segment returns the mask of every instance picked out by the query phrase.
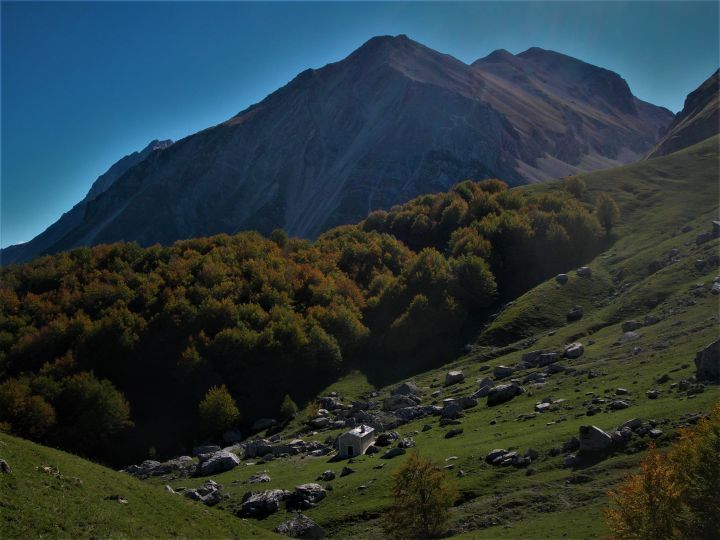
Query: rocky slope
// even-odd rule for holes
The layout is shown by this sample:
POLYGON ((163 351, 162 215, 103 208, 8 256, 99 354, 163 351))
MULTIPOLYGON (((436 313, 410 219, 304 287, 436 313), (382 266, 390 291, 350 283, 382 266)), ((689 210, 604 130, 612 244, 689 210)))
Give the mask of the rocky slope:
POLYGON ((281 226, 291 235, 312 237, 334 225, 357 221, 375 208, 386 208, 424 193, 445 190, 460 179, 495 177, 517 184, 633 161, 648 151, 672 119, 670 111, 637 100, 619 75, 560 54, 534 48, 516 56, 500 51, 470 65, 419 44, 405 36, 373 38, 342 61, 306 71, 268 97, 225 122, 188 137, 130 169, 103 194, 88 204, 80 223, 44 250, 51 251, 119 240, 136 240, 142 245, 254 228, 264 233, 281 226))
POLYGON ((96 179, 85 198, 64 214, 53 224, 42 233, 28 242, 8 247, 0 251, 0 264, 8 264, 24 262, 47 252, 49 248, 82 223, 85 216, 85 210, 89 203, 94 200, 104 192, 129 169, 147 158, 151 153, 169 147, 173 142, 169 140, 164 141, 152 140, 144 149, 125 156, 115 163, 103 174, 96 179))
POLYGON ((718 90, 720 71, 719 69, 686 98, 683 109, 676 117, 670 126, 667 132, 648 155, 647 158, 659 157, 682 149, 702 141, 720 132, 720 119, 719 106, 720 100, 718 90))

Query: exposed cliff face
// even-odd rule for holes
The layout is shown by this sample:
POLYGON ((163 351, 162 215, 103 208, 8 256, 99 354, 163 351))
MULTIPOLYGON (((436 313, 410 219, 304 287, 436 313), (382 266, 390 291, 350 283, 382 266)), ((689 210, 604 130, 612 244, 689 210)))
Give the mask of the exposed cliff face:
POLYGON ((167 243, 182 238, 251 229, 266 233, 279 226, 292 235, 311 237, 332 226, 362 219, 371 209, 386 208, 423 193, 445 190, 459 180, 495 176, 517 184, 633 161, 646 152, 658 138, 658 132, 672 121, 672 113, 636 99, 618 75, 550 51, 532 49, 516 56, 500 51, 470 66, 402 36, 374 38, 340 62, 304 72, 259 103, 223 123, 186 138, 130 168, 111 187, 87 205, 81 222, 47 249, 55 251, 81 245, 132 239, 142 244, 167 243))
POLYGON ((121 176, 131 167, 145 159, 151 152, 166 148, 172 144, 170 140, 163 141, 153 140, 142 150, 125 156, 115 163, 103 174, 96 179, 85 198, 60 217, 60 219, 50 226, 42 233, 28 242, 8 247, 0 251, 0 264, 10 264, 26 261, 45 253, 56 243, 82 223, 84 217, 86 205, 105 191, 121 176))
POLYGON ((676 117, 670 126, 667 132, 646 157, 650 158, 657 157, 672 153, 702 141, 720 132, 719 91, 720 70, 718 70, 695 90, 687 96, 683 109, 676 117))

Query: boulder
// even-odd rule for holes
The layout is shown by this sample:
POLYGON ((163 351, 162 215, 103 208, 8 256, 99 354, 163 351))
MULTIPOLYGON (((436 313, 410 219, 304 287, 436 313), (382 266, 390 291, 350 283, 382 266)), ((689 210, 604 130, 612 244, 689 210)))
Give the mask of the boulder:
POLYGON ((492 406, 504 403, 511 400, 516 396, 521 394, 525 391, 520 386, 515 383, 511 383, 505 384, 498 385, 490 389, 487 398, 487 405, 492 406))
POLYGON ((623 332, 628 332, 636 330, 642 327, 643 325, 640 321, 634 320, 630 320, 623 322, 621 326, 623 332))
POLYGON ((648 433, 650 437, 654 439, 659 437, 662 436, 663 432, 661 429, 656 429, 651 429, 648 433))
POLYGON ((341 478, 351 474, 355 472, 354 469, 350 468, 351 467, 344 466, 341 470, 339 477, 341 477, 341 478))
POLYGON ((317 480, 326 481, 326 482, 335 479, 336 475, 335 474, 332 470, 326 470, 319 476, 317 480))
POLYGON ((391 445, 392 443, 400 438, 397 432, 386 432, 379 434, 374 444, 379 447, 383 447, 391 445))
POLYGON ((566 274, 561 274, 563 273, 556 275, 555 278, 556 282, 562 285, 566 284, 568 281, 568 275, 566 274))
POLYGON ((632 419, 627 421, 623 423, 618 426, 617 430, 621 430, 625 428, 629 428, 630 430, 634 430, 642 426, 642 419, 640 418, 634 418, 632 419))
POLYGON ((296 486, 295 490, 288 498, 286 504, 288 510, 302 510, 311 508, 324 499, 326 495, 326 491, 320 484, 314 483, 307 483, 296 486))
POLYGON ((263 431, 268 429, 272 427, 276 424, 276 420, 271 418, 260 418, 253 423, 252 430, 254 432, 263 431))
POLYGON ((383 410, 387 412, 391 412, 402 408, 411 407, 417 405, 417 400, 412 398, 409 395, 397 394, 389 397, 384 400, 383 405, 383 410))
POLYGON ((549 353, 544 353, 539 356, 536 366, 540 367, 544 367, 550 364, 557 362, 560 358, 560 354, 556 352, 547 352, 549 353))
POLYGON ((539 403, 535 405, 535 411, 541 413, 547 412, 551 409, 551 404, 547 403, 539 403))
POLYGON ((0 459, 0 472, 4 473, 5 474, 11 474, 12 470, 6 460, 2 459, 0 459))
POLYGON ((643 326, 650 326, 656 324, 660 322, 660 318, 658 316, 650 314, 651 315, 646 315, 643 321, 643 326))
POLYGON ((189 498, 203 503, 208 506, 214 506, 222 500, 222 486, 212 480, 206 480, 200 488, 185 490, 184 495, 189 498))
POLYGON ((695 357, 696 373, 697 380, 702 380, 714 382, 720 382, 720 340, 716 340, 697 353, 695 357))
POLYGON ((322 538, 326 536, 326 531, 311 519, 303 514, 299 514, 289 520, 282 523, 273 530, 280 534, 294 538, 313 540, 322 538))
POLYGON ((398 447, 407 449, 410 448, 414 447, 416 443, 415 442, 411 437, 407 437, 400 440, 398 444, 398 447))
POLYGON ((464 396, 457 399, 456 402, 458 404, 464 409, 469 409, 477 406, 477 399, 472 396, 464 396))
POLYGON ((448 371, 445 377, 445 383, 444 381, 445 386, 448 386, 459 383, 464 381, 464 375, 462 370, 454 370, 452 371, 448 371))
POLYGON ((241 510, 241 515, 259 518, 265 517, 275 512, 279 509, 281 501, 286 500, 291 494, 288 490, 274 489, 260 492, 249 492, 245 493, 242 499, 241 510))
POLYGON ((263 472, 261 473, 257 473, 253 475, 248 479, 248 483, 252 484, 257 483, 266 483, 271 481, 271 478, 267 473, 263 472))
POLYGON ((445 406, 442 410, 441 414, 441 418, 457 419, 464 416, 463 408, 456 402, 452 402, 445 406))
POLYGON ((608 408, 611 410, 621 410, 629 407, 630 403, 626 401, 622 400, 615 400, 608 403, 608 408))
POLYGON ((455 428, 457 429, 452 429, 445 434, 445 439, 447 439, 452 438, 463 433, 463 429, 461 428, 455 428))
POLYGON ((592 276, 592 272, 590 268, 586 266, 582 266, 584 267, 581 267, 576 270, 576 274, 580 277, 588 277, 588 278, 592 276))
POLYGON ((578 358, 583 355, 584 351, 584 347, 582 343, 577 342, 567 345, 564 349, 564 356, 568 358, 573 359, 578 358))
POLYGON ((588 426, 581 426, 579 430, 579 439, 580 441, 579 452, 600 452, 608 450, 612 445, 612 437, 601 429, 593 425, 588 426))
POLYGON ((218 474, 232 469, 240 464, 240 460, 236 455, 223 450, 210 454, 202 454, 200 457, 200 464, 198 465, 197 474, 203 476, 218 474))
POLYGON ((330 418, 321 416, 311 420, 309 423, 313 428, 318 429, 322 429, 329 426, 330 422, 330 418))
POLYGON ((244 443, 245 453, 245 457, 250 458, 262 457, 273 452, 273 447, 269 441, 265 439, 256 439, 244 443))
POLYGON ((619 339, 620 343, 626 343, 630 342, 635 341, 641 338, 641 334, 637 332, 633 331, 627 331, 619 339))
POLYGON ((395 410, 393 414, 399 419, 405 422, 424 417, 432 413, 432 407, 423 407, 413 406, 411 407, 406 407, 395 410))
POLYGON ((406 450, 404 448, 396 447, 389 450, 384 454, 381 457, 381 459, 390 459, 400 455, 406 454, 406 450))
POLYGON ((156 476, 174 473, 183 476, 190 476, 194 474, 197 466, 192 457, 188 456, 180 456, 161 463, 152 469, 150 473, 151 476, 156 476))
POLYGON ((412 379, 403 383, 391 391, 391 395, 415 395, 419 393, 419 390, 416 384, 412 379))
POLYGON ((499 365, 494 368, 493 372, 493 376, 497 379, 501 379, 506 378, 512 375, 514 371, 514 369, 510 367, 502 365, 499 365))
POLYGON ((508 453, 508 451, 504 449, 494 449, 487 454, 485 458, 486 463, 491 464, 495 462, 499 458, 500 458, 508 453))
POLYGON ((581 306, 572 306, 566 314, 566 318, 567 322, 574 322, 580 320, 583 316, 584 312, 581 306))

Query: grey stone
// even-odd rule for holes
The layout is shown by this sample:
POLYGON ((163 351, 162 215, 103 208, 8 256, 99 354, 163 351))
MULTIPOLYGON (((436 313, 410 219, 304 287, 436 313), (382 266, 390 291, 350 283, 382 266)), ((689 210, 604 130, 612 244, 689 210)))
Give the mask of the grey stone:
POLYGON ((326 491, 320 484, 314 483, 307 483, 295 487, 294 492, 287 498, 286 505, 289 510, 303 510, 311 508, 324 499, 326 495, 326 491))
POLYGON ((591 425, 589 426, 581 426, 579 430, 579 439, 580 443, 579 450, 581 452, 600 452, 605 451, 611 447, 613 441, 611 436, 597 426, 591 425))
POLYGON ((279 509, 281 501, 286 500, 291 494, 288 490, 274 489, 260 492, 246 492, 242 499, 241 510, 241 514, 247 516, 261 518, 273 513, 279 509))
POLYGON ((620 430, 624 428, 628 428, 632 430, 634 430, 642 426, 642 419, 640 418, 634 418, 632 419, 627 421, 619 425, 617 429, 620 430))
POLYGON ((568 281, 568 275, 566 274, 559 274, 555 276, 555 280, 560 284, 563 285, 567 283, 568 281))
POLYGON ((621 343, 625 343, 635 341, 641 338, 641 334, 638 333, 634 331, 629 331, 627 332, 626 332, 621 336, 619 340, 621 343))
POLYGON ((222 486, 212 480, 206 480, 200 488, 187 490, 183 493, 188 498, 199 501, 208 506, 214 506, 222 500, 222 486))
POLYGON ((567 311, 566 318, 567 322, 574 322, 580 320, 584 314, 583 310, 581 306, 573 306, 567 311))
POLYGON ((447 439, 452 438, 463 433, 463 429, 461 428, 455 428, 457 429, 452 429, 445 434, 445 439, 447 439))
POLYGON ((660 322, 660 318, 655 315, 650 314, 652 315, 646 315, 643 322, 644 326, 650 326, 656 324, 660 322))
POLYGON ((418 405, 418 401, 409 395, 397 394, 391 396, 387 398, 383 401, 383 410, 387 412, 391 412, 401 408, 412 407, 418 405))
POLYGON ((326 536, 326 531, 318 524, 308 517, 301 513, 289 520, 282 523, 273 530, 280 534, 294 538, 313 540, 319 539, 326 536))
POLYGON ((257 483, 266 483, 271 481, 271 478, 267 473, 263 472, 261 473, 257 473, 253 475, 248 479, 248 483, 252 484, 257 483))
POLYGON ((406 454, 406 450, 404 448, 396 447, 389 450, 384 454, 381 457, 381 459, 390 459, 400 455, 406 454))
POLYGON ((325 470, 318 478, 318 480, 325 481, 329 481, 334 480, 336 476, 334 472, 331 470, 325 470))
POLYGON ((464 381, 464 375, 462 370, 454 370, 447 372, 444 384, 448 386, 459 383, 464 381))
POLYGON ((696 373, 697 380, 701 380, 715 382, 720 382, 720 340, 716 340, 697 353, 695 357, 696 373))
POLYGON ((629 402, 622 400, 613 400, 615 401, 611 401, 608 405, 608 408, 612 410, 619 410, 627 408, 630 406, 629 402))
POLYGON ((0 471, 5 474, 11 474, 12 470, 7 461, 3 459, 0 459, 0 471))
POLYGON ((586 266, 584 266, 577 269, 576 272, 579 277, 590 277, 592 276, 592 272, 590 268, 586 266))
POLYGON ((344 466, 341 470, 339 477, 341 477, 341 478, 351 474, 355 472, 354 469, 350 468, 351 467, 344 466))
POLYGON ((491 389, 490 390, 487 397, 487 406, 493 406, 504 403, 511 400, 516 396, 521 394, 525 391, 520 386, 515 383, 509 383, 496 386, 491 389))
POLYGON ((222 450, 211 454, 202 454, 200 457, 200 463, 197 470, 197 474, 204 476, 222 473, 232 469, 240 464, 240 459, 234 454, 222 450))
POLYGON ((441 416, 443 418, 456 419, 460 418, 464 416, 463 408, 457 403, 453 402, 448 404, 442 409, 441 416))
POLYGON ((493 372, 493 376, 497 379, 501 379, 506 378, 512 375, 514 371, 514 369, 510 367, 502 365, 499 365, 494 368, 493 372))
POLYGON ((584 347, 582 343, 577 342, 567 345, 564 349, 564 356, 568 358, 573 359, 578 358, 583 355, 584 351, 584 347))
POLYGON ((621 326, 623 332, 628 332, 636 330, 642 327, 643 325, 640 321, 634 320, 630 320, 623 322, 621 326))
POLYGON ((420 393, 416 383, 412 380, 402 383, 391 391, 391 395, 414 395, 420 393))

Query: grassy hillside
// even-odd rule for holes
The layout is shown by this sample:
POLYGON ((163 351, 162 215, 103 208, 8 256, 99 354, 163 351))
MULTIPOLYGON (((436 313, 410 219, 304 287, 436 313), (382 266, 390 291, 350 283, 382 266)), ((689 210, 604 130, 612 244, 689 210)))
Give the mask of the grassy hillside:
MULTIPOLYGON (((423 391, 423 404, 438 403, 445 397, 469 395, 477 389, 476 379, 490 375, 492 366, 517 364, 524 352, 538 349, 559 350, 567 343, 580 340, 586 347, 580 359, 559 362, 576 371, 551 375, 544 386, 527 385, 528 392, 505 404, 489 409, 482 400, 465 414, 460 426, 439 427, 437 417, 428 417, 399 427, 399 434, 415 438, 417 452, 454 468, 447 474, 466 473, 457 479, 463 497, 453 512, 451 531, 460 538, 598 538, 608 533, 601 517, 607 491, 636 466, 650 437, 635 437, 626 449, 596 463, 565 468, 562 455, 551 457, 547 452, 578 433, 579 425, 593 424, 608 430, 630 419, 652 420, 664 432, 656 441, 661 448, 671 443, 678 427, 687 424, 691 415, 706 412, 720 397, 720 388, 714 384, 691 396, 671 385, 694 375, 694 354, 718 336, 718 297, 708 291, 719 269, 711 264, 695 264, 718 253, 718 238, 697 246, 695 236, 709 230, 718 213, 718 137, 677 154, 660 159, 584 176, 589 202, 598 191, 610 191, 621 206, 622 218, 607 249, 590 263, 592 278, 580 278, 572 271, 566 286, 549 279, 520 297, 487 327, 471 353, 439 369, 418 373, 414 378, 423 391), (517 449, 522 452, 531 447, 540 452, 529 475, 525 469, 491 467, 482 458, 493 448, 517 449), (603 409, 589 417, 587 411, 591 398, 616 399, 616 388, 626 388, 630 407, 616 412, 603 409), (622 322, 655 314, 661 322, 638 329, 638 340, 621 343, 622 322), (466 377, 464 384, 441 388, 446 369, 462 368, 466 377), (546 397, 561 401, 548 413, 532 416, 535 403, 546 397), (585 313, 580 321, 566 323, 565 314, 572 305, 581 305, 585 313), (445 440, 446 431, 462 426, 464 433, 445 440), (660 389, 659 399, 648 399, 645 391, 660 389), (502 347, 491 345, 495 336, 509 343, 502 347), (437 388, 443 392, 437 400, 429 396, 437 388), (666 373, 670 378, 659 384, 658 379, 666 373), (679 250, 671 260, 668 255, 671 249, 679 250)), ((338 471, 347 464, 356 472, 324 484, 333 486, 326 499, 306 513, 338 538, 375 538, 381 535, 380 517, 389 504, 391 474, 405 457, 385 461, 376 456, 363 456, 351 462, 331 463, 327 458, 291 457, 260 463, 254 460, 215 478, 227 486, 230 497, 221 507, 230 511, 237 509, 251 475, 265 470, 273 480, 261 488, 291 488, 314 479, 324 470, 338 471)), ((354 372, 325 390, 338 392, 346 403, 376 390, 381 400, 392 387, 374 388, 364 373, 354 372)), ((288 516, 282 511, 257 524, 269 530, 288 516)), ((561 189, 557 182, 524 188, 543 193, 561 189)), ((298 418, 280 435, 291 439, 302 426, 298 418)), ((304 436, 305 440, 333 438, 340 430, 304 436)), ((170 480, 172 485, 187 485, 193 482, 170 480)), ((516 372, 518 379, 534 370, 516 372)))
POLYGON ((266 538, 277 536, 258 527, 254 524, 166 491, 161 487, 144 483, 124 473, 119 473, 69 454, 14 437, 0 434, 0 458, 5 459, 13 470, 11 474, 0 474, 0 536, 7 538, 266 538), (118 502, 117 495, 128 502, 118 502))

